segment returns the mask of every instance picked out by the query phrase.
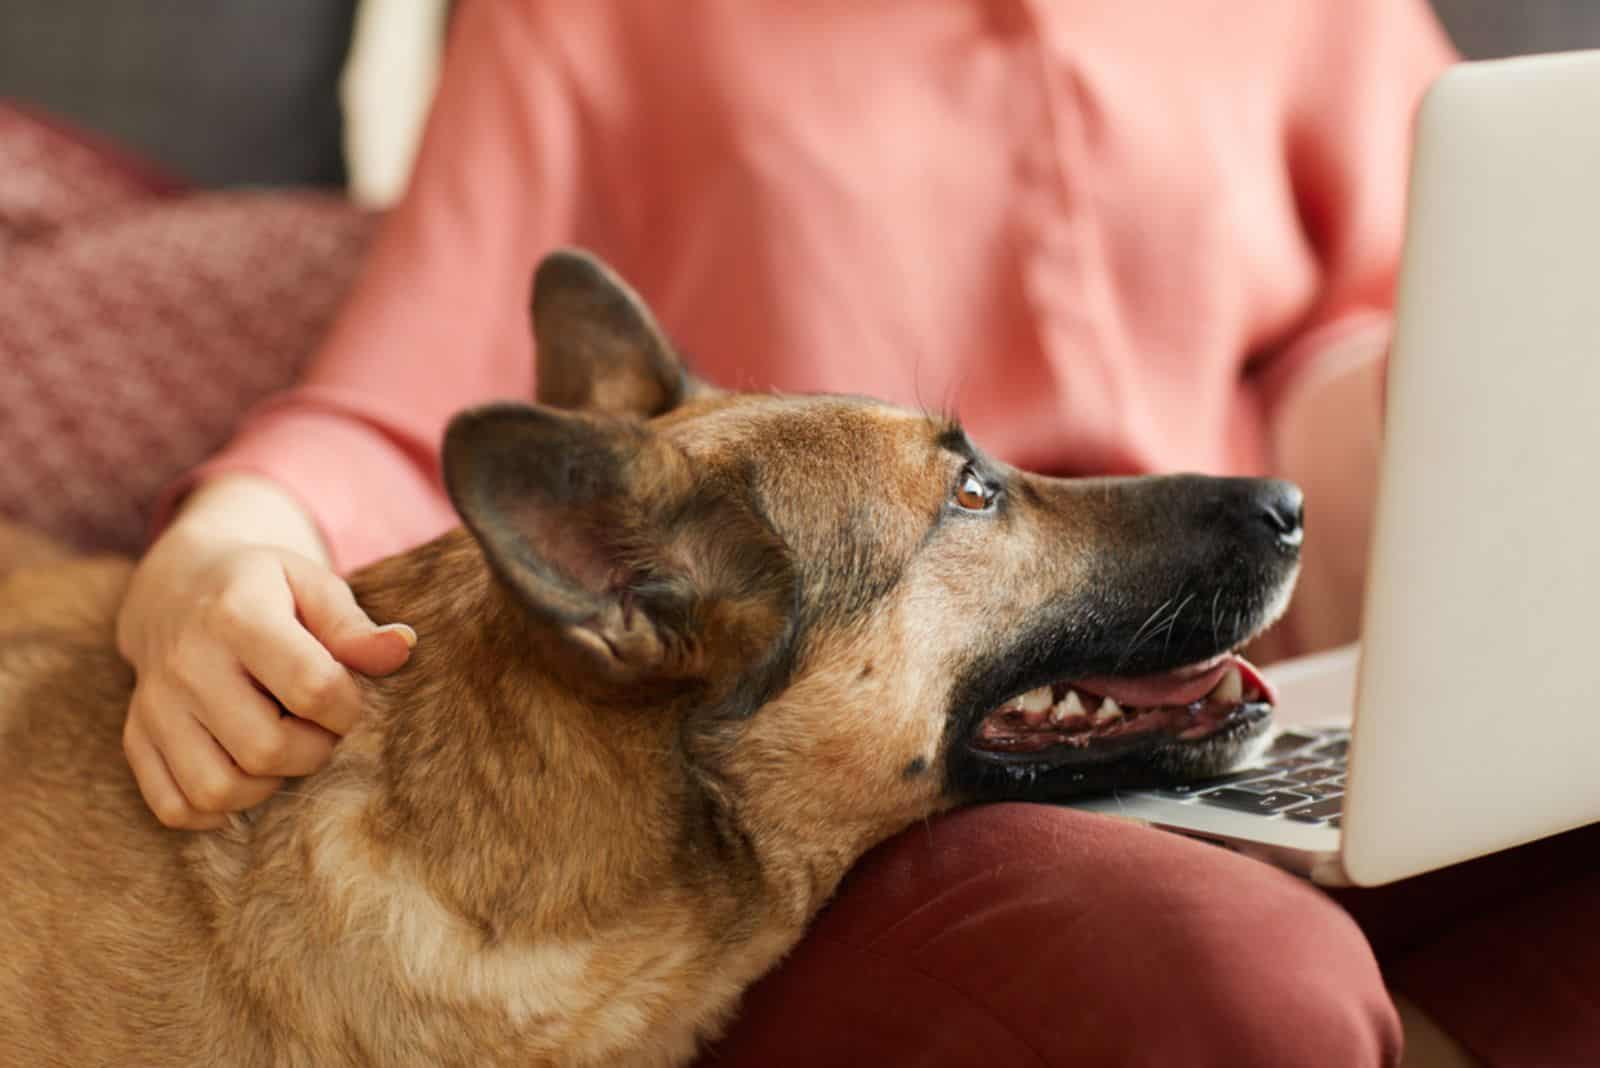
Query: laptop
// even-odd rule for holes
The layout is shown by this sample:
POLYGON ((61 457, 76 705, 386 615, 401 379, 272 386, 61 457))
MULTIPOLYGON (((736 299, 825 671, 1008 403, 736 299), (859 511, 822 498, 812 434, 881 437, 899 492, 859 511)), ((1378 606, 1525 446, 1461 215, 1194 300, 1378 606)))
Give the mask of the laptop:
POLYGON ((1600 821, 1600 51, 1457 65, 1432 87, 1417 118, 1378 500, 1360 649, 1285 664, 1279 672, 1278 732, 1246 766, 1224 778, 1164 791, 1131 791, 1075 804, 1204 837, 1332 885, 1379 885, 1600 821))

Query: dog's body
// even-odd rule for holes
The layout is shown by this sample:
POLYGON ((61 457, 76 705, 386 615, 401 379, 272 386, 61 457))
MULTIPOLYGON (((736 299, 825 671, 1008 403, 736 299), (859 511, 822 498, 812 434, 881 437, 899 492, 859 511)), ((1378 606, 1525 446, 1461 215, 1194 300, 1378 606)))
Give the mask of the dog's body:
POLYGON ((439 683, 373 692, 368 722, 341 746, 335 765, 222 833, 191 835, 164 830, 146 813, 123 763, 119 739, 133 677, 110 646, 116 587, 127 566, 101 560, 13 576, 3 593, 47 598, 71 629, 13 629, 0 643, 0 901, 0 1062, 6 1065, 665 1064, 687 1060, 698 1032, 727 1012, 738 992, 790 945, 814 906, 809 886, 770 896, 757 890, 758 874, 732 857, 698 862, 716 843, 680 838, 688 784, 669 767, 672 741, 662 723, 621 713, 598 740, 595 723, 573 722, 522 678, 483 684, 456 669, 523 625, 502 602, 469 538, 458 536, 368 573, 359 587, 374 613, 405 605, 426 639, 415 674, 439 683), (459 595, 421 605, 404 595, 417 578, 459 595), (415 781, 385 781, 385 753, 405 752, 415 781), (507 724, 497 712, 547 709, 548 717, 507 724))
POLYGON ((729 1018, 741 990, 780 959, 865 849, 950 804, 1222 770, 1265 718, 1221 658, 1280 612, 1294 573, 1299 501, 1280 485, 1192 479, 1067 482, 1027 476, 988 461, 954 427, 860 399, 728 395, 688 380, 636 298, 594 262, 569 253, 547 260, 535 292, 542 408, 487 408, 456 421, 445 444, 445 479, 468 528, 357 574, 352 585, 372 619, 410 622, 421 639, 405 670, 365 685, 366 713, 327 767, 214 834, 167 832, 144 809, 119 748, 133 673, 113 652, 112 625, 129 565, 108 560, 49 563, 0 578, 0 1065, 680 1065, 729 1018), (1184 704, 1076 720, 1077 679, 1092 693, 1179 694, 1184 704), (1055 686, 1048 716, 1026 700, 1055 686))

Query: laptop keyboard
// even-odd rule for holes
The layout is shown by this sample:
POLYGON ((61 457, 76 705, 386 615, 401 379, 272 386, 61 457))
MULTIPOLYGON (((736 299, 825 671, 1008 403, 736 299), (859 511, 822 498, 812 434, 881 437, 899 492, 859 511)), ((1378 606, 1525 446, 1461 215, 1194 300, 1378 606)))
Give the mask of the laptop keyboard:
POLYGON ((1339 827, 1344 795, 1349 729, 1344 727, 1298 728, 1282 731, 1263 755, 1260 765, 1212 779, 1154 791, 1157 795, 1208 805, 1329 827, 1339 827))

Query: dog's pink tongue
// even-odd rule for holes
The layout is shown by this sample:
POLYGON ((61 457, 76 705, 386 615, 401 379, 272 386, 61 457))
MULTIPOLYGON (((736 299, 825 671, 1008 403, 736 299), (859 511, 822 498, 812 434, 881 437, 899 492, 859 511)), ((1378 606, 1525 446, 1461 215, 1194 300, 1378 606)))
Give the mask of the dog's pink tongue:
POLYGON ((1231 668, 1239 669, 1244 692, 1258 691, 1268 703, 1276 704, 1276 693, 1256 667, 1237 655, 1229 654, 1213 662, 1181 668, 1166 673, 1140 677, 1108 676, 1083 678, 1072 682, 1075 688, 1104 697, 1110 697, 1124 707, 1182 706, 1198 701, 1211 692, 1231 668))

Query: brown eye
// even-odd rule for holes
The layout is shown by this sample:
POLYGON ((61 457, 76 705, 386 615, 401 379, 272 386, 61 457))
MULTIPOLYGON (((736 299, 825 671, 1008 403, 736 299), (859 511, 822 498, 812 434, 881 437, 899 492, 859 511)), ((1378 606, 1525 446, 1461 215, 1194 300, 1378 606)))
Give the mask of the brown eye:
POLYGON ((954 496, 955 504, 968 511, 984 511, 990 506, 994 498, 993 491, 970 470, 963 473, 954 496))

